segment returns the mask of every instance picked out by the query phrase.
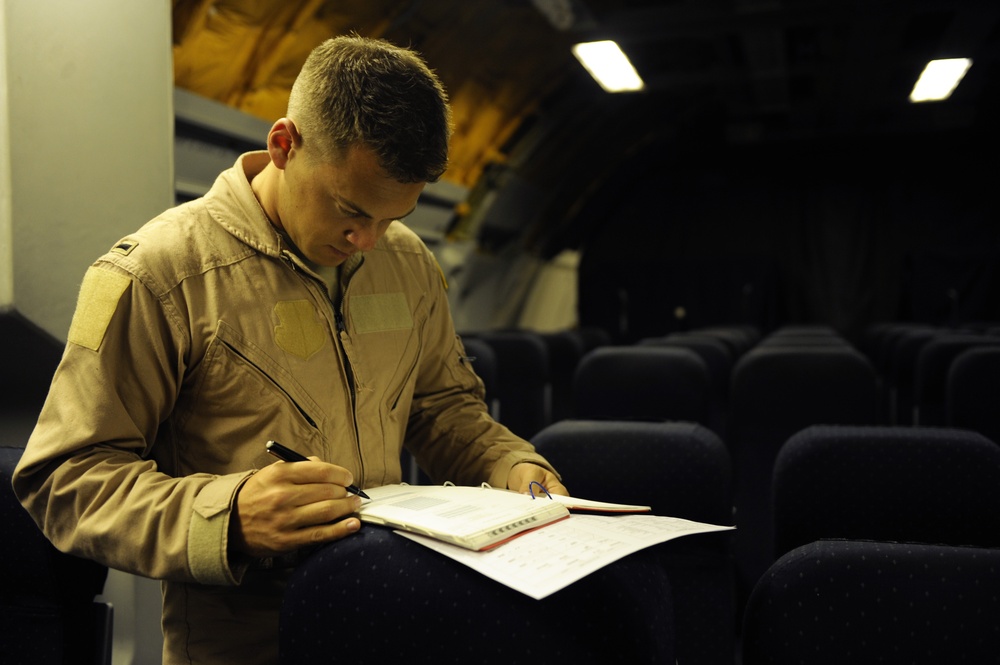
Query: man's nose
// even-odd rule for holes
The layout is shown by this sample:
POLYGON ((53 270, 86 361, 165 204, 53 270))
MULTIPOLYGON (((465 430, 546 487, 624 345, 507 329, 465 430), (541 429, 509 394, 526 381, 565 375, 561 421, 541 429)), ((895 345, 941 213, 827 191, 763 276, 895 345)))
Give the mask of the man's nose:
POLYGON ((369 251, 373 249, 379 238, 378 232, 374 224, 371 225, 360 223, 347 230, 346 239, 353 245, 362 251, 369 251))

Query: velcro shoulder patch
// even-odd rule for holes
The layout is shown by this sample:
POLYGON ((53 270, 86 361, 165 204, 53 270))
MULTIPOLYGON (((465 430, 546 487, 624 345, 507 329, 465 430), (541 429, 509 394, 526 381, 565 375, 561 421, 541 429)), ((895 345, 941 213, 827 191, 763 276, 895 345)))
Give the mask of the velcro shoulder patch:
POLYGON ((125 275, 102 268, 92 267, 85 274, 78 297, 77 305, 68 334, 68 341, 75 344, 95 351, 99 349, 121 297, 129 286, 131 279, 125 275))

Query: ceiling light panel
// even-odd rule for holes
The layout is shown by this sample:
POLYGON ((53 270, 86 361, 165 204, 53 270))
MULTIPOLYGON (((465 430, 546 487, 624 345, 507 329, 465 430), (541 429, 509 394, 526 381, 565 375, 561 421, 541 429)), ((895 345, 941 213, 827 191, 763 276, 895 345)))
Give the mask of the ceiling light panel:
POLYGON ((606 40, 593 42, 580 43, 573 46, 572 51, 575 56, 606 92, 617 92, 636 91, 644 89, 644 83, 627 57, 615 41, 606 40))
POLYGON ((948 99, 972 64, 972 60, 967 58, 952 58, 946 59, 933 60, 928 63, 918 79, 909 97, 911 102, 939 101, 948 99))

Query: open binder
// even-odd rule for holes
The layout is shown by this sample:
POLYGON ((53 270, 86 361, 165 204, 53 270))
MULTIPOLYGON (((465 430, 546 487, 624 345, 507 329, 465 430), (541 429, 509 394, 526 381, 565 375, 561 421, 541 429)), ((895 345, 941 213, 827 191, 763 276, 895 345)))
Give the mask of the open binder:
POLYGON ((397 484, 365 489, 371 499, 361 506, 357 514, 362 521, 383 525, 429 537, 476 551, 492 548, 514 537, 568 517, 571 509, 605 512, 646 512, 649 506, 630 506, 541 494, 525 494, 483 486, 471 487, 450 485, 432 486, 397 484))
POLYGON ((394 527, 402 535, 529 596, 541 599, 611 563, 635 551, 682 536, 733 529, 733 527, 706 524, 673 517, 651 515, 649 506, 610 503, 548 494, 543 490, 529 495, 489 487, 431 486, 413 486, 402 484, 365 489, 371 498, 357 512, 362 521, 394 527))

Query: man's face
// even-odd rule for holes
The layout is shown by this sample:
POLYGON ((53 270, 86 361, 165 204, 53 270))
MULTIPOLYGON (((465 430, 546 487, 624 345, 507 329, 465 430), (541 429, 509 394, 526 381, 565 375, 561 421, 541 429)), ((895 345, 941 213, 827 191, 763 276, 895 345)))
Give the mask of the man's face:
POLYGON ((375 155, 368 147, 353 146, 341 157, 332 160, 308 158, 301 150, 293 151, 284 169, 284 179, 279 202, 279 223, 305 257, 321 266, 338 266, 355 252, 371 250, 386 231, 391 222, 406 216, 414 210, 425 183, 401 183, 386 175, 378 165, 375 155))

